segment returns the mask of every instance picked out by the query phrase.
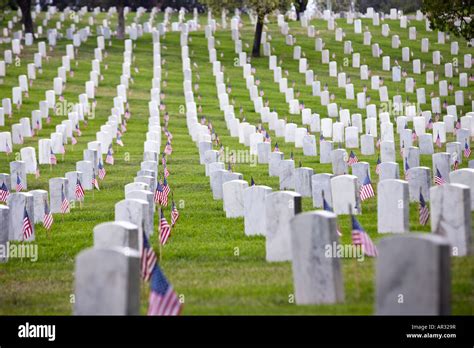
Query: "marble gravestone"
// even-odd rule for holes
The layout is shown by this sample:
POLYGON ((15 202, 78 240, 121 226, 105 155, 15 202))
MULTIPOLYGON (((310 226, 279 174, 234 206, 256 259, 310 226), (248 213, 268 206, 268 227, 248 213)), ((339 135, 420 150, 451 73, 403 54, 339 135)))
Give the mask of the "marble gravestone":
POLYGON ((427 203, 430 199, 431 175, 431 169, 428 167, 414 167, 409 169, 407 174, 407 178, 409 189, 409 198, 411 202, 419 202, 420 198, 420 192, 423 196, 423 198, 427 203))
POLYGON ((8 239, 16 241, 35 241, 34 213, 34 199, 33 194, 21 192, 17 193, 11 193, 7 199, 7 205, 10 209, 9 219, 9 223, 8 227, 9 231, 8 239), (32 226, 33 234, 26 240, 23 235, 23 230, 22 230, 24 218, 24 211, 25 207, 32 226))
POLYGON ((35 224, 42 223, 45 213, 45 205, 48 201, 48 192, 45 190, 38 189, 36 190, 32 190, 28 192, 33 196, 34 208, 34 222, 35 224))
MULTIPOLYGON (((2 250, 6 250, 8 239, 9 241, 9 217, 10 211, 9 207, 4 205, 0 205, 0 248, 5 248, 2 250)), ((0 254, 0 263, 3 263, 8 261, 8 255, 4 254, 0 254)))
POLYGON ((471 211, 474 211, 474 169, 470 168, 463 168, 457 170, 450 173, 450 182, 453 183, 462 184, 468 186, 470 189, 470 191, 471 211))
POLYGON ((314 174, 311 178, 312 183, 311 184, 312 192, 313 208, 323 208, 324 206, 323 201, 323 197, 326 201, 328 205, 332 207, 332 202, 331 179, 334 174, 326 173, 321 173, 317 174, 314 174))
MULTIPOLYGON (((62 213, 61 209, 63 202, 63 195, 66 200, 68 200, 67 197, 69 197, 69 193, 68 178, 50 178, 49 181, 50 203, 50 209, 52 213, 62 213)), ((66 213, 69 213, 70 209, 67 209, 66 213)))
POLYGON ((291 219, 302 211, 302 203, 301 196, 297 193, 289 191, 279 191, 266 195, 266 206, 265 210, 266 218, 266 260, 270 262, 288 261, 292 260, 291 233, 291 219))
POLYGON ((357 177, 353 175, 340 175, 331 178, 331 185, 333 208, 334 212, 338 215, 345 214, 361 214, 361 205, 359 191, 359 186, 357 177))
POLYGON ((312 183, 311 179, 314 173, 313 169, 308 167, 300 167, 295 169, 294 177, 295 185, 295 192, 299 193, 303 197, 311 197, 312 195, 311 183, 312 183))
POLYGON ((473 254, 474 250, 473 240, 471 226, 470 191, 468 186, 460 184, 446 184, 439 186, 430 187, 430 203, 431 229, 432 233, 446 237, 450 243, 451 256, 463 256, 473 254))
POLYGON ((91 248, 81 251, 76 258, 75 269, 75 294, 74 315, 139 315, 140 305, 140 255, 138 251, 130 248, 124 248, 117 247, 113 248, 91 248))
POLYGON ((138 233, 139 249, 141 254, 141 250, 143 243, 143 233, 146 233, 146 229, 148 217, 148 213, 149 209, 147 201, 140 199, 133 199, 129 198, 121 201, 115 204, 115 221, 126 221, 132 223, 138 227, 138 233))
POLYGON ((116 221, 112 222, 106 222, 95 226, 93 230, 94 244, 94 248, 101 248, 108 249, 116 247, 124 247, 133 249, 139 252, 138 235, 138 229, 136 225, 126 221, 116 221))
POLYGON ((154 233, 154 223, 155 209, 154 194, 148 190, 132 190, 125 193, 125 199, 136 199, 143 200, 148 202, 148 217, 145 224, 145 231, 148 237, 154 233))
POLYGON ((243 190, 244 216, 244 231, 247 236, 254 235, 265 235, 266 231, 266 197, 272 192, 272 188, 262 185, 253 185, 243 190))
POLYGON ((440 236, 417 233, 412 233, 383 238, 378 245, 378 255, 376 269, 376 315, 450 315, 451 291, 450 258, 448 241, 440 236))
POLYGON ((223 207, 227 218, 244 217, 244 192, 248 187, 247 181, 241 180, 233 180, 225 182, 222 186, 223 200, 223 207))
POLYGON ((294 160, 290 159, 288 160, 281 160, 279 163, 279 168, 278 173, 280 185, 280 190, 293 189, 295 188, 295 173, 294 160))
POLYGON ((296 304, 301 305, 311 304, 336 303, 344 301, 344 289, 341 264, 339 258, 335 257, 327 257, 326 252, 326 246, 338 242, 336 222, 336 214, 325 211, 317 211, 298 214, 290 220, 291 230, 292 265, 296 304))
POLYGON ((377 188, 377 224, 379 233, 385 233, 389 232, 394 233, 400 233, 409 232, 409 194, 408 183, 402 180, 390 179, 379 181, 377 188))

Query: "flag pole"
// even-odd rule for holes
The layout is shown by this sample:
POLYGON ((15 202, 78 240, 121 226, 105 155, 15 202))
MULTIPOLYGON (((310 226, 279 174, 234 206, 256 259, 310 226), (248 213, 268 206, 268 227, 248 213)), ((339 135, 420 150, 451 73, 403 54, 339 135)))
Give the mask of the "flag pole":
MULTIPOLYGON (((359 262, 356 258, 355 260, 354 273, 355 279, 356 297, 358 300, 360 297, 359 272, 357 263, 359 262)), ((353 216, 352 211, 352 207, 350 203, 349 205, 349 212, 351 219, 351 239, 352 237, 352 220, 353 216)), ((362 251, 363 253, 363 249, 362 247, 362 251)))

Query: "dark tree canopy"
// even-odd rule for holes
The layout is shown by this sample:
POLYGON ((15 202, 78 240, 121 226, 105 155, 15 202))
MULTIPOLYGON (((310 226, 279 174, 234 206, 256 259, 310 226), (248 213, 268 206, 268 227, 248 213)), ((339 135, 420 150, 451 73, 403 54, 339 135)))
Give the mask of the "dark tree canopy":
POLYGON ((453 0, 449 1, 443 0, 424 0, 421 9, 424 14, 426 14, 430 21, 432 29, 436 29, 447 32, 450 32, 457 36, 461 36, 469 41, 473 38, 474 28, 474 8, 472 0, 453 0))

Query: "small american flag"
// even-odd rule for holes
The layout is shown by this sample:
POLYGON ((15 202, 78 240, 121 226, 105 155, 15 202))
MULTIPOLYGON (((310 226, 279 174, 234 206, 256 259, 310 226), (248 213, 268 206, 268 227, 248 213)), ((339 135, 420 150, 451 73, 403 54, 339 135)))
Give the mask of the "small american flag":
POLYGON ((376 147, 379 148, 380 148, 381 143, 381 139, 379 138, 377 138, 376 147))
POLYGON ((122 125, 121 123, 121 129, 122 133, 125 133, 127 130, 125 122, 126 122, 124 118, 122 125))
POLYGON ((43 225, 46 230, 49 230, 51 227, 54 221, 53 216, 49 208, 49 206, 47 200, 45 200, 44 210, 43 225))
POLYGON ((98 169, 98 175, 100 180, 102 180, 104 179, 106 175, 106 171, 102 163, 102 160, 99 160, 98 169))
POLYGON ((105 162, 108 164, 113 165, 114 165, 114 160, 113 153, 110 145, 106 156, 105 162))
POLYGON ((432 129, 433 127, 433 120, 430 118, 428 122, 427 127, 428 129, 432 129))
POLYGON ((354 152, 351 149, 351 154, 350 152, 349 158, 347 162, 349 166, 352 166, 353 164, 358 162, 358 159, 354 152))
POLYGON ((267 134, 265 134, 265 138, 264 141, 268 143, 271 143, 271 138, 268 132, 264 132, 267 134))
POLYGON ((162 272, 159 266, 157 264, 153 271, 151 282, 151 291, 149 301, 148 315, 165 316, 175 316, 180 314, 182 307, 178 297, 162 272))
POLYGON ((163 194, 161 200, 161 205, 163 206, 167 206, 168 204, 168 196, 170 192, 170 188, 167 182, 166 178, 164 178, 163 185, 163 194))
POLYGON ((75 130, 78 136, 80 137, 82 134, 82 133, 79 127, 79 123, 77 123, 75 127, 75 130))
POLYGON ((459 164, 458 160, 455 160, 453 164, 453 171, 454 171, 458 170, 459 166, 459 164))
POLYGON ((56 156, 53 152, 51 148, 50 153, 50 163, 54 165, 58 164, 57 163, 57 159, 56 156))
POLYGON ((75 193, 76 201, 77 199, 79 201, 83 199, 85 195, 84 190, 80 181, 78 177, 77 179, 75 189, 75 193))
POLYGON ((176 223, 179 217, 179 211, 177 209, 176 205, 174 201, 172 201, 171 218, 171 226, 174 226, 176 223))
POLYGON ((161 198, 163 195, 163 187, 160 180, 159 182, 158 180, 157 186, 155 192, 154 199, 155 203, 160 204, 161 200, 161 198))
POLYGON ((423 196, 421 192, 420 191, 419 204, 419 221, 420 225, 426 225, 427 222, 430 216, 430 213, 423 196))
POLYGON ((274 148, 274 152, 279 152, 279 150, 278 143, 276 143, 274 148))
POLYGON ((116 143, 122 147, 124 146, 123 142, 120 135, 117 135, 116 143))
POLYGON ((9 197, 10 193, 10 192, 8 188, 5 183, 6 182, 3 182, 1 187, 0 188, 0 202, 6 202, 8 197, 9 197))
POLYGON ((17 174, 16 191, 17 192, 19 192, 23 190, 24 188, 23 183, 22 185, 22 181, 19 175, 17 174))
POLYGON ((35 171, 35 177, 36 179, 40 178, 40 169, 38 165, 35 171))
MULTIPOLYGON (((323 194, 323 208, 324 210, 329 212, 333 212, 333 208, 329 205, 324 196, 324 191, 323 194)), ((340 236, 341 238, 342 234, 340 231, 339 226, 336 226, 336 231, 339 237, 340 236)))
POLYGON ((165 217, 162 209, 160 209, 161 216, 160 221, 160 227, 159 225, 160 231, 160 241, 161 245, 165 245, 170 235, 170 226, 167 221, 165 217))
POLYGON ((68 213, 69 211, 69 202, 64 193, 64 187, 62 187, 61 192, 62 201, 60 209, 62 214, 68 213))
POLYGON ((435 176, 434 181, 436 185, 442 185, 446 183, 445 179, 442 176, 438 168, 436 168, 436 172, 435 176))
POLYGON ((255 186, 255 182, 253 178, 254 177, 251 177, 251 181, 250 186, 255 186))
POLYGON ((375 172, 376 170, 376 174, 380 175, 381 169, 381 165, 380 154, 377 159, 376 167, 375 172))
POLYGON ((408 172, 410 168, 408 162, 408 158, 405 158, 405 167, 404 165, 405 173, 405 180, 408 180, 408 172))
POLYGON ((364 254, 368 256, 375 257, 377 256, 377 250, 370 237, 362 227, 355 217, 351 214, 352 224, 352 240, 354 245, 361 245, 363 250, 364 254))
POLYGON ((435 140, 436 145, 440 148, 442 147, 442 145, 439 133, 437 135, 436 142, 435 140))
POLYGON ((167 141, 164 151, 165 154, 167 155, 171 155, 173 149, 172 148, 170 141, 167 141))
POLYGON ((94 173, 93 171, 92 184, 97 190, 100 190, 98 181, 95 175, 95 171, 94 173))
POLYGON ((468 142, 466 140, 464 148, 464 156, 465 158, 469 158, 471 153, 471 150, 468 142))
POLYGON ((363 201, 370 198, 375 196, 375 195, 370 179, 368 173, 367 175, 360 190, 360 197, 362 201, 363 201))
POLYGON ((73 136, 72 135, 71 141, 72 145, 76 145, 77 143, 77 139, 73 136))
POLYGON ((164 166, 163 172, 164 170, 164 176, 165 178, 169 177, 170 173, 168 169, 167 168, 166 163, 164 166))
POLYGON ((22 228, 23 239, 25 240, 29 238, 33 233, 33 230, 32 225, 27 212, 26 205, 24 208, 24 216, 22 228))
POLYGON ((143 241, 141 261, 141 275, 144 280, 147 281, 151 278, 154 269, 157 261, 157 257, 153 249, 149 243, 149 241, 145 233, 143 233, 143 241))
POLYGON ((6 139, 6 143, 5 150, 6 154, 10 154, 12 151, 7 140, 6 139))
POLYGON ((415 130, 413 130, 412 133, 412 140, 414 143, 417 139, 417 135, 415 130))

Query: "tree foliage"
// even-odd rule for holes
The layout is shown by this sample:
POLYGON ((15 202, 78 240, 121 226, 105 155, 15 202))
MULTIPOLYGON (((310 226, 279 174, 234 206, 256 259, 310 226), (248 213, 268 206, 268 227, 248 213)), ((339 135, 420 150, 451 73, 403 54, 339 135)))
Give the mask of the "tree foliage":
POLYGON ((436 29, 447 32, 450 32, 457 36, 462 36, 468 41, 473 38, 474 28, 474 4, 472 0, 453 0, 449 1, 443 0, 424 0, 422 4, 421 11, 427 16, 430 21, 430 26, 432 29, 436 29))

